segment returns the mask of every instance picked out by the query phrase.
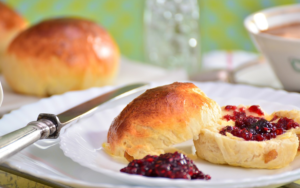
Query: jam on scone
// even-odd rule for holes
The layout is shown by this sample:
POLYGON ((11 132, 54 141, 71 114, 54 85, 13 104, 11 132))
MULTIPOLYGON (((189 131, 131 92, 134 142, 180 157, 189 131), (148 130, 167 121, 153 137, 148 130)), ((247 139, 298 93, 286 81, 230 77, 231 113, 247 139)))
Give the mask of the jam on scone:
POLYGON ((230 120, 234 121, 235 126, 225 126, 220 130, 220 134, 225 135, 226 137, 226 132, 230 133, 235 136, 243 139, 249 141, 253 140, 254 141, 260 141, 269 140, 273 138, 284 133, 288 130, 294 128, 299 127, 299 124, 293 120, 285 117, 280 117, 275 116, 269 121, 264 118, 264 113, 258 105, 254 105, 247 108, 245 107, 239 107, 230 105, 224 106, 224 110, 230 112, 230 114, 223 115, 223 119, 230 121, 230 120))

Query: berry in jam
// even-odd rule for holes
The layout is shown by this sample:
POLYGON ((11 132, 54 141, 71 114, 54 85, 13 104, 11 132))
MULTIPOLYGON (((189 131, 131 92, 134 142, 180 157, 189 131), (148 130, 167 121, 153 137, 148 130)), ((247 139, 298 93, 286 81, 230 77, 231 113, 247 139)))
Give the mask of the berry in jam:
POLYGON ((236 106, 231 105, 227 105, 226 107, 225 105, 225 110, 229 111, 234 110, 238 109, 237 108, 236 106))
POLYGON ((133 160, 129 163, 127 167, 122 168, 120 171, 125 173, 141 175, 149 177, 164 177, 174 179, 182 178, 180 179, 202 179, 207 180, 211 179, 211 177, 202 173, 191 160, 181 153, 176 152, 174 153, 170 153, 162 154, 159 156, 154 156, 148 155, 142 159, 133 160))
POLYGON ((278 135, 280 135, 284 133, 289 129, 299 127, 299 124, 291 119, 285 118, 287 117, 279 118, 275 116, 271 121, 267 121, 267 120, 263 118, 250 116, 245 116, 247 117, 241 117, 235 120, 235 126, 227 126, 222 128, 219 134, 226 135, 226 131, 237 137, 240 137, 248 141, 252 140, 255 141, 260 141, 269 140, 276 137, 278 135), (272 121, 278 120, 276 123, 272 121))
POLYGON ((252 105, 254 106, 250 106, 248 109, 250 112, 255 113, 261 116, 265 115, 264 114, 263 112, 258 105, 252 105))

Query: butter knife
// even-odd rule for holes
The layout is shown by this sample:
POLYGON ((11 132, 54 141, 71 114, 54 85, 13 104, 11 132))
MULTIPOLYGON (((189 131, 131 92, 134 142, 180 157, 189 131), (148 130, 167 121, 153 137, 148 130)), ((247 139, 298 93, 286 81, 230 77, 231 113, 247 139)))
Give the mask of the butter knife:
POLYGON ((41 139, 55 139, 59 137, 60 130, 65 126, 70 124, 75 123, 80 119, 92 114, 94 112, 99 109, 100 105, 101 105, 109 101, 117 100, 121 98, 125 97, 142 90, 149 84, 139 83, 125 86, 106 93, 83 103, 78 105, 59 114, 59 115, 42 113, 38 115, 37 121, 28 122, 27 126, 7 134, 0 137, 0 163, 4 162, 6 159, 20 151, 28 146, 41 139))

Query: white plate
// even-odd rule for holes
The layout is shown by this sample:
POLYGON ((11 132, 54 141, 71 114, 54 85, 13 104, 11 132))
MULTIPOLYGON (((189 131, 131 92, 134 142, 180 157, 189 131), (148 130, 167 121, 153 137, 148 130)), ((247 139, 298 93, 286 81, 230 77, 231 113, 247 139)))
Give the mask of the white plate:
MULTIPOLYGON (((239 187, 248 187, 274 185, 295 180, 300 178, 300 158, 298 157, 288 166, 284 168, 276 170, 248 169, 222 165, 215 165, 199 159, 194 161, 200 170, 211 175, 212 179, 210 181, 196 180, 175 180, 164 178, 151 178, 125 174, 118 171, 128 164, 118 161, 105 153, 102 147, 102 143, 106 141, 107 132, 111 123, 124 107, 124 105, 119 106, 95 113, 94 115, 75 124, 67 128, 62 131, 60 144, 64 154, 76 162, 82 165, 98 172, 133 185, 153 186, 160 187, 166 186, 179 187, 239 187)), ((223 84, 208 84, 195 83, 199 88, 205 91, 209 97, 214 93, 222 93, 223 90, 225 96, 221 95, 213 97, 221 106, 229 104, 237 105, 242 104, 248 105, 257 104, 261 106, 268 113, 272 113, 273 111, 299 109, 298 107, 281 103, 261 100, 262 96, 257 99, 246 99, 238 97, 229 97, 231 93, 238 91, 231 91, 219 86, 223 84), (215 85, 211 91, 213 85, 215 85)), ((192 141, 185 143, 185 147, 192 148, 192 141)), ((260 92, 250 93, 257 96, 265 94, 260 92)), ((250 92, 246 90, 238 92, 250 92)), ((154 84, 153 86, 162 85, 160 84, 154 84)))
MULTIPOLYGON (((59 148, 57 144, 47 148, 42 148, 39 143, 25 149, 20 153, 10 159, 6 162, 11 168, 39 177, 48 180, 58 182, 75 187, 113 187, 126 188, 135 183, 133 182, 130 184, 103 174, 82 166, 68 158, 64 156, 63 152, 59 148)), ((16 110, 0 119, 0 135, 13 131, 24 126, 29 122, 36 119, 38 114, 44 112, 57 114, 83 101, 93 97, 113 88, 111 87, 106 87, 102 88, 95 88, 83 91, 74 92, 70 92, 63 95, 55 96, 50 98, 44 99, 32 104, 26 105, 17 110, 16 110)), ((256 100, 275 101, 289 105, 300 107, 300 95, 295 93, 288 93, 284 91, 276 91, 272 89, 264 88, 258 88, 242 85, 234 85, 223 83, 201 83, 201 89, 214 99, 221 96, 225 98, 235 98, 237 97, 252 100, 256 100)), ((288 177, 283 176, 271 182, 274 184, 281 184, 290 182, 300 178, 298 173, 292 174, 288 177)), ((126 99, 119 104, 127 104, 131 99, 126 99)))

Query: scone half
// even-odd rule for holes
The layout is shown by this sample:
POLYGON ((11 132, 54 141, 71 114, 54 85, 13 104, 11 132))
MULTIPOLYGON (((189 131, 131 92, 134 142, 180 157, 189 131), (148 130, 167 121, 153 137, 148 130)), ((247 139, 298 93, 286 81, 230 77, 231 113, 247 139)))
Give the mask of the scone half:
POLYGON ((175 82, 175 83, 150 89, 135 99, 125 107, 121 113, 115 118, 110 127, 107 137, 107 143, 104 143, 104 147, 108 153, 114 156, 124 156, 127 160, 138 159, 142 158, 147 155, 158 155, 164 153, 166 149, 176 144, 184 142, 193 139, 197 139, 201 129, 205 127, 214 126, 217 122, 215 121, 221 117, 221 110, 218 104, 213 100, 207 97, 198 87, 191 83, 185 83, 175 82))
MULTIPOLYGON (((222 126, 214 128, 202 129, 198 139, 193 141, 197 152, 197 156, 212 163, 221 164, 226 164, 234 166, 238 166, 248 168, 257 168, 272 169, 281 168, 287 165, 295 159, 299 145, 298 138, 294 131, 299 129, 297 128, 293 128, 284 132, 283 134, 278 135, 274 138, 268 139, 262 141, 252 140, 246 140, 243 138, 235 136, 229 132, 225 132, 226 135, 220 134, 221 128, 226 126, 226 122, 222 119, 219 122, 222 126)), ((276 113, 279 118, 279 111, 270 116, 264 113, 263 118, 270 120, 275 117, 276 113)), ((287 116, 288 112, 281 113, 282 117, 291 118, 295 116, 287 116)), ((228 121, 227 123, 232 125, 232 121, 228 121)), ((222 107, 222 111, 225 112, 224 107, 222 107)), ((296 123, 299 119, 294 119, 296 123)))

